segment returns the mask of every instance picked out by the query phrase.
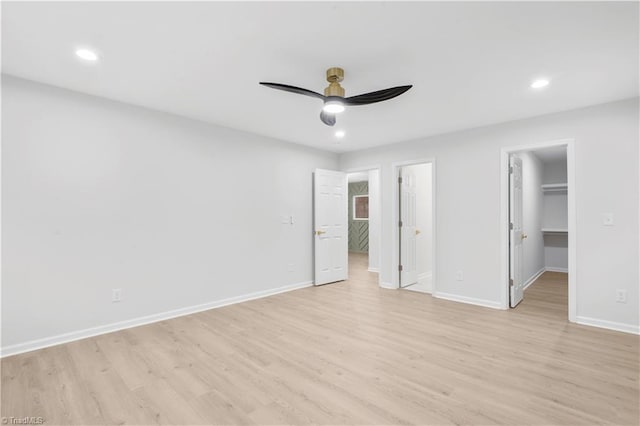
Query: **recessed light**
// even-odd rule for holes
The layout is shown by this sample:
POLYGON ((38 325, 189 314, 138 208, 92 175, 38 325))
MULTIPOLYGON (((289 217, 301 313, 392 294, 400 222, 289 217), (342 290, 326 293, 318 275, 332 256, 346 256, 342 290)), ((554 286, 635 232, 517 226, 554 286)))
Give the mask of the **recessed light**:
POLYGON ((88 61, 97 61, 98 57, 97 53, 91 50, 82 48, 81 49, 77 49, 75 52, 76 56, 77 56, 82 59, 88 61))
POLYGON ((339 139, 343 138, 345 135, 345 131, 341 130, 339 130, 335 132, 335 137, 339 139))
POLYGON ((532 82, 530 87, 536 89, 542 88, 547 86, 548 84, 549 86, 549 80, 545 79, 538 79, 532 82))

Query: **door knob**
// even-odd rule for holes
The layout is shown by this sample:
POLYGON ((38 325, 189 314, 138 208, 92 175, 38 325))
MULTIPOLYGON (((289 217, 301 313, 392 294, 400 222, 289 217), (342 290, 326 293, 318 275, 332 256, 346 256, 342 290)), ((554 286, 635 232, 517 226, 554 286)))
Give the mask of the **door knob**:
POLYGON ((527 238, 528 236, 528 235, 524 233, 521 235, 521 239, 523 239, 523 240, 527 238))
POLYGON ((422 232, 418 229, 415 230, 415 235, 417 235, 421 233, 422 232))
POLYGON ((316 233, 316 235, 320 235, 326 233, 326 231, 317 230, 316 233))

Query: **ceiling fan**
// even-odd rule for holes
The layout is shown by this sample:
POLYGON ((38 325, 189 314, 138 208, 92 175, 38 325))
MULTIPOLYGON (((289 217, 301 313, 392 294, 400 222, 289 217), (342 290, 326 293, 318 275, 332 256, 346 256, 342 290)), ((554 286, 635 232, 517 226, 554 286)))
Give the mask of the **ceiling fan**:
POLYGON ((319 117, 323 123, 329 126, 333 126, 336 122, 336 118, 335 114, 343 112, 346 106, 365 105, 379 102, 391 99, 404 93, 410 89, 412 85, 399 86, 359 95, 345 98, 345 90, 340 84, 344 77, 344 69, 337 67, 333 67, 326 70, 327 79, 329 86, 324 89, 324 95, 310 90, 289 85, 269 82, 261 82, 259 84, 276 89, 308 96, 320 99, 325 103, 319 117))

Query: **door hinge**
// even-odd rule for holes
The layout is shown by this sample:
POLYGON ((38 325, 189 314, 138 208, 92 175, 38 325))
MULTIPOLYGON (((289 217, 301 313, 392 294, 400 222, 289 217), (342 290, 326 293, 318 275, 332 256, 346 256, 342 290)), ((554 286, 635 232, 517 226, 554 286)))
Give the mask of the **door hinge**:
POLYGON ((402 265, 398 265, 398 271, 401 271, 399 272, 403 271, 403 266, 402 265))
POLYGON ((514 229, 514 227, 513 223, 510 223, 509 225, 509 229, 512 230, 514 229))
POLYGON ((401 184, 403 183, 403 179, 402 177, 398 177, 398 183, 401 184))
POLYGON ((509 286, 512 287, 514 286, 514 282, 513 279, 509 279, 509 286))
POLYGON ((403 222, 401 221, 399 221, 398 225, 399 227, 403 227, 403 222))
POLYGON ((510 166, 509 169, 509 173, 512 174, 513 174, 514 168, 513 170, 513 166, 510 166))

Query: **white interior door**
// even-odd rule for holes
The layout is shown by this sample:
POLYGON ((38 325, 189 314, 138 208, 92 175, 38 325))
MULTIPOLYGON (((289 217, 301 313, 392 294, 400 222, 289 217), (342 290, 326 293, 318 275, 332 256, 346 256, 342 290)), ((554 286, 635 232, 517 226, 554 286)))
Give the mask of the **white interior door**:
POLYGON ((400 231, 400 263, 399 267, 400 273, 400 287, 404 287, 416 283, 418 279, 417 267, 416 248, 416 179, 413 171, 407 168, 401 168, 399 180, 399 215, 400 219, 399 223, 400 231))
POLYGON ((348 234, 347 177, 345 173, 335 171, 316 169, 314 176, 314 242, 315 252, 314 267, 315 271, 314 284, 319 285, 344 280, 348 278, 348 234))
POLYGON ((509 204, 510 236, 509 240, 510 254, 510 306, 514 307, 523 300, 524 293, 523 270, 523 239, 527 237, 523 232, 523 199, 522 176, 522 160, 514 155, 510 156, 509 193, 509 204))

